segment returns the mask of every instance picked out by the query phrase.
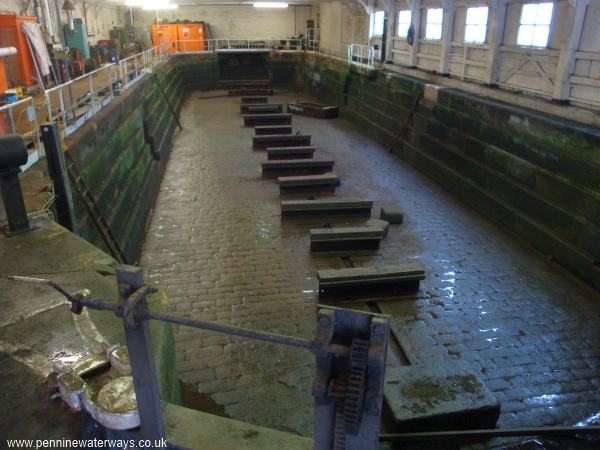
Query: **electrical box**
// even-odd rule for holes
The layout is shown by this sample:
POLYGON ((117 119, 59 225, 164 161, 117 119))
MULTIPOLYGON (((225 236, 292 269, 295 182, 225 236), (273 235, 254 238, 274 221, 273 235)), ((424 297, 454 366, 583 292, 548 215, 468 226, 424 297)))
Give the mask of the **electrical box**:
POLYGON ((82 57, 86 60, 90 58, 90 51, 88 42, 87 37, 87 32, 86 27, 82 20, 83 19, 78 18, 74 20, 74 31, 69 30, 68 25, 65 25, 64 32, 65 30, 66 45, 70 48, 77 48, 80 50, 82 57))
POLYGON ((7 80, 8 87, 16 87, 23 86, 28 87, 37 85, 36 73, 34 64, 24 32, 22 30, 22 24, 26 22, 36 22, 36 18, 32 16, 0 15, 0 47, 15 47, 17 50, 17 54, 4 58, 5 75, 7 80))

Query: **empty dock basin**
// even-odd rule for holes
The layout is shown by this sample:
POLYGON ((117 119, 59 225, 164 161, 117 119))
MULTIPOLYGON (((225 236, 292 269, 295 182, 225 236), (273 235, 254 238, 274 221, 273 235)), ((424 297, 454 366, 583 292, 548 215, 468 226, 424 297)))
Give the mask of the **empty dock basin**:
POLYGON ((334 198, 332 199, 304 200, 283 200, 280 202, 281 214, 282 219, 300 219, 321 218, 336 219, 334 218, 351 219, 363 219, 370 216, 373 202, 368 200, 352 199, 340 199, 334 198))
POLYGON ((311 175, 325 174, 333 169, 334 161, 330 160, 321 160, 311 159, 299 160, 268 160, 262 162, 262 176, 266 178, 272 178, 292 176, 311 175))
POLYGON ((331 173, 327 173, 323 174, 302 176, 297 176, 277 177, 281 194, 306 193, 331 192, 335 192, 336 188, 340 183, 339 177, 335 174, 331 173))
POLYGON ((287 135, 292 134, 292 125, 263 125, 255 127, 255 135, 287 135))
POLYGON ((248 115, 244 115, 244 127, 251 127, 267 125, 290 125, 292 122, 292 115, 288 113, 283 113, 279 114, 264 114, 248 115))
POLYGON ((426 275, 424 267, 420 263, 413 262, 401 264, 372 267, 361 267, 337 269, 318 270, 319 290, 319 299, 343 300, 347 299, 393 297, 417 292, 421 281, 426 275))
POLYGON ((310 230, 310 248, 311 252, 346 252, 374 250, 379 249, 380 243, 384 236, 383 228, 375 227, 341 227, 337 228, 319 228, 310 230))
POLYGON ((312 159, 314 155, 315 150, 315 146, 296 146, 292 147, 267 147, 267 160, 279 160, 302 159, 312 159))
POLYGON ((279 134, 277 135, 269 135, 253 136, 253 149, 258 150, 265 150, 269 147, 303 146, 311 144, 311 135, 285 135, 279 134))

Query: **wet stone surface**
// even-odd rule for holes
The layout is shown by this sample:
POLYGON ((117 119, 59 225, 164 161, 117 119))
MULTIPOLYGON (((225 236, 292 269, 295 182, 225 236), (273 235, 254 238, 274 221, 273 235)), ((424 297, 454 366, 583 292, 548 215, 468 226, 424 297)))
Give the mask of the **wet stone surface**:
MULTIPOLYGON (((373 141, 357 133, 345 120, 324 121, 296 115, 293 119, 294 131, 312 135, 316 158, 335 159, 336 172, 344 181, 335 195, 340 198, 361 198, 375 201, 374 212, 382 205, 398 205, 405 214, 402 225, 392 225, 377 254, 346 259, 309 253, 309 229, 327 226, 327 221, 316 220, 311 223, 281 222, 277 181, 261 179, 261 153, 250 150, 254 129, 243 127, 238 97, 200 100, 193 94, 182 110, 183 131, 176 140, 140 260, 150 276, 166 290, 177 314, 310 338, 313 332, 317 289, 316 271, 320 269, 397 264, 406 261, 420 261, 427 269, 427 279, 422 282, 418 299, 378 302, 380 310, 393 316, 393 329, 411 362, 442 363, 450 359, 459 359, 478 375, 502 405, 499 427, 575 424, 600 410, 600 296, 585 287, 530 248, 506 234, 373 141)), ((176 327, 178 366, 182 380, 213 399, 231 418, 310 436, 312 429, 312 357, 308 352, 176 327)), ((274 96, 271 101, 286 102, 285 96, 274 96)))

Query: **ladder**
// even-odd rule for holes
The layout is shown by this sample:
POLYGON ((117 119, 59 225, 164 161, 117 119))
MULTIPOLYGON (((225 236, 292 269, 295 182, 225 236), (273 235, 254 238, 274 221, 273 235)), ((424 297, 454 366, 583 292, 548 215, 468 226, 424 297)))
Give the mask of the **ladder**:
POLYGON ((102 239, 108 248, 111 254, 119 263, 124 264, 128 263, 126 257, 114 236, 108 224, 104 218, 80 171, 68 151, 63 153, 66 155, 66 166, 69 177, 78 195, 82 201, 102 239))

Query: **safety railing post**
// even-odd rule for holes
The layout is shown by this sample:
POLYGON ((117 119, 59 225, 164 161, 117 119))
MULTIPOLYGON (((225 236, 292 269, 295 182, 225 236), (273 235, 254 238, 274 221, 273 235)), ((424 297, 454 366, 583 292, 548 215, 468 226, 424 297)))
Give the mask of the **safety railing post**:
POLYGON ((143 272, 140 267, 128 266, 121 266, 116 271, 116 276, 118 287, 120 308, 122 308, 126 342, 128 350, 140 421, 141 438, 155 442, 165 437, 159 386, 154 358, 149 320, 145 315, 147 306, 145 298, 136 297, 143 285, 144 279, 143 272))
POLYGON ((89 73, 88 78, 88 84, 90 95, 91 109, 92 117, 95 113, 95 98, 93 80, 93 75, 89 73))

